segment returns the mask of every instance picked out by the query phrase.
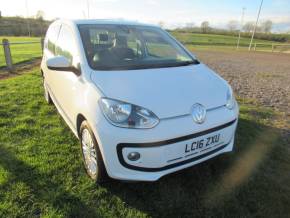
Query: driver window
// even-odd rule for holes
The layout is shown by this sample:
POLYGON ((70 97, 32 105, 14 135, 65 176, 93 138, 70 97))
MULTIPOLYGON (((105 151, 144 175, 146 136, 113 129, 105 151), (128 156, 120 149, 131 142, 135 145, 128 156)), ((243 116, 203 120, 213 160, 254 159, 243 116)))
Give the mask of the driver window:
POLYGON ((65 25, 62 25, 59 36, 57 42, 56 51, 56 55, 60 55, 65 57, 69 60, 72 65, 73 63, 73 57, 77 54, 76 43, 73 36, 73 33, 69 27, 65 25))

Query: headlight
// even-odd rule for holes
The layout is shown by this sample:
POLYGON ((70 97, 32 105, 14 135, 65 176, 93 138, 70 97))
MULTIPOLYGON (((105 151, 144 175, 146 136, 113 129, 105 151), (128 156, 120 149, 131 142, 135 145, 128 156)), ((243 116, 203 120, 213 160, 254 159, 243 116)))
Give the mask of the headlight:
POLYGON ((234 95, 232 90, 229 86, 228 92, 227 90, 226 103, 226 107, 231 110, 234 108, 236 103, 234 95))
POLYGON ((107 98, 101 98, 99 102, 101 108, 103 112, 103 113, 109 122, 116 126, 130 128, 152 128, 158 124, 159 123, 159 119, 158 118, 154 113, 147 109, 131 104, 120 101, 107 98))

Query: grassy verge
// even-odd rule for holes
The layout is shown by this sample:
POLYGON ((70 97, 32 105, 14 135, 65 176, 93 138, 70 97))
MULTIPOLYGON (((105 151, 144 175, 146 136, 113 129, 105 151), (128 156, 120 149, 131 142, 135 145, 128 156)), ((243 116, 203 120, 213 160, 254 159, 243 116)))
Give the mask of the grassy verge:
MULTIPOLYGON (((172 32, 172 34, 182 42, 186 44, 197 45, 202 45, 207 46, 211 45, 220 46, 228 46, 235 47, 237 44, 238 37, 236 36, 221 35, 211 34, 206 34, 188 33, 176 32, 172 32)), ((245 47, 249 46, 251 38, 247 38, 241 37, 240 42, 240 46, 245 47)), ((267 44, 276 43, 277 45, 277 42, 265 40, 254 39, 253 43, 263 43, 267 44)))
POLYGON ((83 170, 78 142, 68 128, 53 106, 46 105, 42 95, 41 78, 37 69, 29 73, 0 81, 0 217, 148 217, 281 217, 285 217, 290 214, 290 164, 289 151, 281 143, 279 131, 275 126, 269 127, 269 119, 278 116, 272 110, 246 105, 241 105, 241 114, 236 139, 235 152, 223 155, 209 161, 163 178, 159 182, 130 184, 113 181, 103 185, 97 185, 90 181, 83 170))
MULTIPOLYGON (((31 60, 35 58, 41 57, 41 49, 40 38, 37 37, 0 37, 0 40, 2 44, 2 39, 4 38, 8 39, 10 43, 17 42, 30 42, 39 41, 39 43, 31 44, 20 44, 10 45, 13 63, 16 64, 22 62, 31 60)), ((3 48, 0 48, 0 67, 4 66, 7 64, 5 62, 3 48)))
MULTIPOLYGON (((177 32, 171 32, 176 38, 189 48, 192 48, 196 50, 236 50, 237 42, 238 39, 237 36, 224 35, 208 34, 204 34, 177 32)), ((281 46, 287 44, 279 43, 274 41, 266 40, 254 39, 252 47, 252 51, 256 42, 257 44, 256 51, 267 52, 272 52, 272 44, 279 44, 280 46, 274 47, 274 52, 282 52, 289 51, 289 42, 287 46, 281 46)), ((239 51, 247 51, 250 43, 250 38, 241 37, 239 51)))

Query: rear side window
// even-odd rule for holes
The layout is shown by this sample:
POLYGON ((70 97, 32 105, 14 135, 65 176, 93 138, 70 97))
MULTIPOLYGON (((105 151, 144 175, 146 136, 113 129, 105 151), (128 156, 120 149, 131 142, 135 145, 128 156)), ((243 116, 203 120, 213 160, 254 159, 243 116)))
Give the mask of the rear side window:
POLYGON ((59 32, 60 26, 58 25, 54 25, 49 28, 47 32, 46 45, 45 47, 53 54, 55 54, 55 50, 56 42, 59 32))
POLYGON ((65 57, 69 60, 72 65, 73 61, 73 56, 75 56, 77 51, 76 47, 76 43, 74 38, 72 30, 68 26, 64 25, 62 25, 56 45, 56 55, 60 55, 65 57))

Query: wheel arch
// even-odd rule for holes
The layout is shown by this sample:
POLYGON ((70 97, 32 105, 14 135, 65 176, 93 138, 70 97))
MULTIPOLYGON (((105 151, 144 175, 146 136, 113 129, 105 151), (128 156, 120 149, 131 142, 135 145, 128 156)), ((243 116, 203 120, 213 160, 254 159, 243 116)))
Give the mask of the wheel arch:
POLYGON ((78 136, 79 138, 80 136, 80 127, 83 121, 87 120, 83 114, 79 113, 77 116, 76 121, 76 128, 78 136))

